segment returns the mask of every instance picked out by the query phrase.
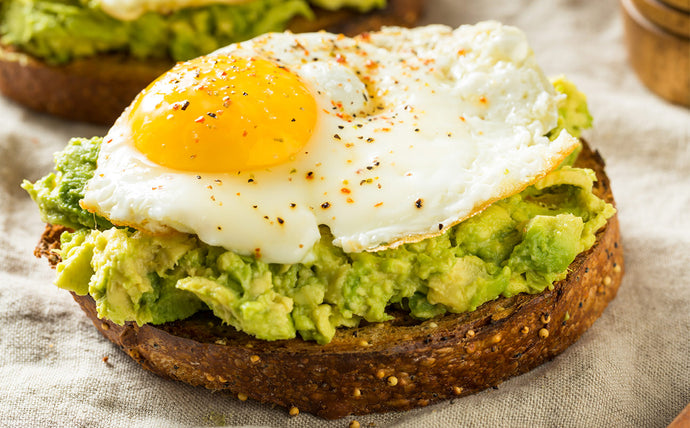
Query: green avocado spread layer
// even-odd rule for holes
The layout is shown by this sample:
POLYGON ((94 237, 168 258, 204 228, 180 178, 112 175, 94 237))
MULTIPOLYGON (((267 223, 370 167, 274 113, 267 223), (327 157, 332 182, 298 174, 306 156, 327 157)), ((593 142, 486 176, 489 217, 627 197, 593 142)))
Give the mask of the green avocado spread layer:
POLYGON ((128 21, 119 20, 105 13, 100 7, 98 1, 76 0, 2 0, 0 4, 0 42, 14 47, 52 64, 63 64, 74 59, 107 53, 123 53, 138 59, 158 58, 182 61, 206 54, 231 43, 246 40, 267 32, 284 30, 291 19, 297 16, 313 18, 312 5, 330 9, 349 7, 363 12, 385 6, 385 0, 253 0, 230 5, 216 4, 185 8, 165 14, 149 12, 134 20, 128 21))
MULTIPOLYGON (((156 324, 182 319, 202 310, 210 310, 224 322, 260 339, 273 340, 299 337, 327 344, 340 326, 356 326, 360 321, 377 322, 389 319, 386 309, 392 305, 403 307, 415 318, 426 319, 446 313, 466 312, 500 296, 542 292, 567 275, 569 266, 578 254, 593 246, 596 233, 615 212, 614 208, 593 194, 594 171, 563 165, 523 191, 493 204, 482 212, 453 227, 440 236, 378 252, 345 253, 333 244, 328 228, 322 227, 320 239, 305 262, 289 265, 271 264, 200 242, 196 236, 184 234, 153 236, 128 228, 115 228, 105 219, 80 209, 79 204, 85 184, 93 175, 102 138, 74 139, 56 157, 56 171, 33 183, 25 182, 23 186, 37 203, 46 222, 74 228, 74 233, 62 233, 56 286, 95 298, 99 316, 121 324, 127 321, 156 324)), ((575 135, 591 121, 582 94, 566 81, 560 86, 555 86, 568 95, 559 125, 575 135)))

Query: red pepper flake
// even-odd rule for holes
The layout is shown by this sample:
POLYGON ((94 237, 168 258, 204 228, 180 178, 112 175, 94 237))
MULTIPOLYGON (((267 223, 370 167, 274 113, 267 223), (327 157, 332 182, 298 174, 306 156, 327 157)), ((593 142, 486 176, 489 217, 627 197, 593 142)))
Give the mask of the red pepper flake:
POLYGON ((347 62, 347 61, 346 57, 339 53, 337 55, 336 53, 335 59, 337 63, 341 63, 342 64, 347 62))
POLYGON ((460 56, 464 56, 467 52, 465 49, 461 49, 456 53, 460 56))
POLYGON ((205 120, 206 119, 202 116, 199 117, 194 120, 194 122, 199 123, 203 123, 205 120))
POLYGON ((348 197, 346 200, 347 203, 353 203, 354 201, 353 199, 348 197))
POLYGON ((375 203, 374 207, 379 207, 383 205, 383 202, 380 202, 376 204, 375 203))
POLYGON ((481 96, 479 99, 480 102, 486 104, 487 102, 487 100, 485 96, 481 96))
POLYGON ((341 193, 348 194, 352 193, 351 192, 351 190, 347 188, 341 188, 341 193))
POLYGON ((260 259, 261 257, 261 249, 259 248, 255 248, 254 251, 254 256, 256 259, 260 259))

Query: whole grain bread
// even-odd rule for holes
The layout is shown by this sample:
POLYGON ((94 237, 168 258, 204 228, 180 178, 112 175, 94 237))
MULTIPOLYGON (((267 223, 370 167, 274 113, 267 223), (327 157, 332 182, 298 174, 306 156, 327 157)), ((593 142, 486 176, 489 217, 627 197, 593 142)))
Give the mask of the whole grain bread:
MULTIPOLYGON (((623 275, 623 258, 618 221, 616 215, 598 232, 595 246, 575 258, 566 278, 540 294, 496 299, 469 313, 453 314, 421 322, 394 310, 392 321, 339 330, 330 344, 322 345, 297 339, 269 342, 256 339, 223 324, 208 312, 200 313, 188 319, 156 326, 127 323, 121 326, 97 317, 94 301, 88 296, 72 295, 100 332, 145 368, 162 376, 211 389, 229 392, 240 398, 292 407, 330 419, 356 414, 404 410, 428 405, 437 401, 474 393, 526 372, 554 358, 577 340, 601 314, 616 294, 623 275)), ((614 201, 602 158, 585 145, 576 165, 593 169, 597 175, 594 192, 610 203, 614 201)), ((36 251, 37 256, 48 256, 52 264, 58 260, 52 252, 63 228, 48 226, 36 251)))
MULTIPOLYGON (((65 65, 53 66, 9 46, 0 44, 0 92, 17 102, 38 111, 45 112, 64 118, 106 125, 111 125, 138 93, 157 77, 175 64, 172 60, 136 60, 120 54, 101 55, 73 61, 65 65)), ((330 11, 319 9, 315 11, 317 19, 294 18, 288 28, 294 32, 308 32, 322 30, 350 35, 377 30, 383 25, 413 26, 421 16, 424 0, 388 0, 387 8, 363 14, 350 10, 330 11)))

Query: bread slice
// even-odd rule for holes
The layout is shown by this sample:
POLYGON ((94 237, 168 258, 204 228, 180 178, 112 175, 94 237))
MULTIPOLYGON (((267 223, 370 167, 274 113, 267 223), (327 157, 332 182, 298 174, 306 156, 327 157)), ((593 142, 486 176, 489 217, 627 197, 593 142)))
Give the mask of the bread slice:
MULTIPOLYGON (((106 125, 111 125, 138 93, 157 77, 175 64, 172 60, 154 60, 140 61, 118 54, 103 55, 77 60, 61 66, 53 66, 9 46, 0 45, 0 92, 17 102, 38 111, 45 112, 64 118, 106 125)), ((306 32, 322 30, 350 35, 377 30, 383 25, 413 26, 421 16, 424 0, 389 0, 386 8, 361 15, 351 10, 330 11, 317 9, 314 21, 296 17, 289 25, 290 30, 296 32, 306 32)))
MULTIPOLYGON (((588 329, 615 296, 623 275, 623 258, 618 221, 616 215, 598 232, 595 245, 575 259, 566 278, 540 294, 502 298, 486 303, 473 312, 449 315, 421 322, 395 311, 392 321, 339 330, 330 344, 322 345, 297 339, 269 342, 256 339, 223 324, 208 311, 188 319, 156 326, 127 323, 121 326, 97 317, 95 304, 91 297, 73 295, 99 331, 146 369, 165 377, 259 401, 298 409, 330 419, 349 415, 412 409, 445 399, 474 393, 526 372, 560 354, 588 329)), ((593 169, 598 176, 593 192, 608 202, 614 203, 602 157, 585 145, 576 165, 593 169)), ((52 264, 58 260, 51 250, 58 245, 61 228, 48 226, 36 251, 37 256, 48 256, 52 264)))

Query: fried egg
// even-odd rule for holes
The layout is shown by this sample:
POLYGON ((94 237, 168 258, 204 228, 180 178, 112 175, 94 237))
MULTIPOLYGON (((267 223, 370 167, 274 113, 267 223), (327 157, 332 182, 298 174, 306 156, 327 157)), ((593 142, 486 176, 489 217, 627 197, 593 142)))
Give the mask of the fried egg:
POLYGON ((412 29, 390 28, 352 38, 323 32, 306 34, 275 33, 226 47, 208 56, 179 64, 140 93, 104 138, 93 178, 87 184, 81 206, 114 222, 157 234, 177 232, 196 234, 201 241, 273 263, 295 263, 307 259, 314 244, 320 239, 319 225, 329 226, 335 244, 347 252, 374 251, 435 236, 499 200, 520 191, 556 167, 579 143, 565 131, 552 141, 545 135, 557 125, 559 96, 539 68, 522 31, 491 21, 455 29, 437 25, 412 29))

